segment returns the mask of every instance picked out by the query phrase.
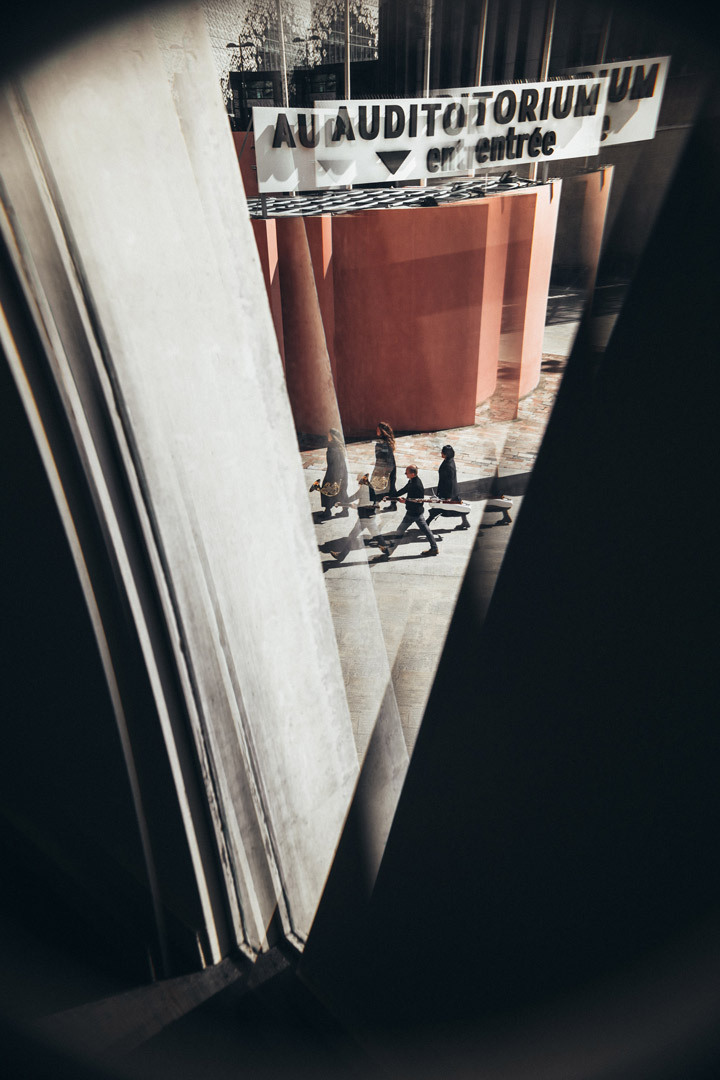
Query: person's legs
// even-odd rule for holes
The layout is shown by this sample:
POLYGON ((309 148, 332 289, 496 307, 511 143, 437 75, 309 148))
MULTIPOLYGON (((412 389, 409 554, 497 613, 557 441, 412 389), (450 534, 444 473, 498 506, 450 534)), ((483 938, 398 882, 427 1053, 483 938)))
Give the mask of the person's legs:
POLYGON ((363 528, 369 533, 371 538, 376 539, 379 535, 379 529, 376 517, 377 516, 373 515, 367 518, 361 519, 363 528))
POLYGON ((390 509, 394 512, 397 508, 396 500, 397 496, 396 483, 397 468, 395 466, 391 471, 389 481, 389 489, 388 494, 393 501, 390 504, 390 509))
POLYGON ((359 517, 358 517, 354 526, 346 541, 346 548, 358 547, 362 546, 360 539, 360 535, 365 525, 365 520, 359 517))
POLYGON ((486 511, 501 513, 502 517, 494 523, 497 525, 508 525, 513 522, 508 509, 512 506, 512 501, 501 496, 497 496, 487 501, 486 511))
POLYGON ((412 518, 406 513, 399 525, 392 533, 378 536, 379 544, 384 554, 390 555, 397 545, 397 543, 404 534, 415 519, 412 518))
POLYGON ((363 519, 358 518, 353 528, 347 538, 339 542, 337 547, 331 551, 331 555, 337 560, 341 560, 354 545, 364 524, 363 519))
MULTIPOLYGON (((444 518, 453 516, 453 512, 442 508, 434 507, 429 513, 427 521, 429 527, 434 517, 437 516, 444 518)), ((443 541, 443 537, 438 534, 433 534, 438 543, 443 541)))
POLYGON ((331 508, 333 504, 332 500, 326 496, 322 495, 321 500, 322 512, 320 516, 320 520, 328 519, 332 516, 331 512, 331 508))
POLYGON ((426 520, 421 516, 414 519, 414 522, 422 533, 428 540, 431 546, 431 551, 437 552, 438 551, 436 539, 432 533, 426 520))

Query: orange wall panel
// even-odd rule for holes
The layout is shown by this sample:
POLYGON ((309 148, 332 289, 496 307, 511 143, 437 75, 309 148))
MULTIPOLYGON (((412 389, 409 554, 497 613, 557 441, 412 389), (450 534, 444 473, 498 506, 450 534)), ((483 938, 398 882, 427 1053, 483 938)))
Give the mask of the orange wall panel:
POLYGON ((335 294, 335 345, 338 397, 346 434, 371 434, 379 417, 387 419, 396 430, 431 430, 473 424, 476 403, 488 206, 486 199, 431 208, 381 209, 333 217, 333 275, 335 294))
POLYGON ((433 207, 381 208, 351 213, 253 221, 274 316, 281 324, 277 335, 284 346, 288 388, 299 432, 321 434, 340 412, 346 437, 373 435, 378 418, 387 419, 397 431, 429 431, 474 424, 476 405, 495 394, 503 332, 503 389, 511 411, 538 383, 561 184, 559 180, 547 185, 433 207), (277 235, 278 273, 273 275, 273 226, 277 235))

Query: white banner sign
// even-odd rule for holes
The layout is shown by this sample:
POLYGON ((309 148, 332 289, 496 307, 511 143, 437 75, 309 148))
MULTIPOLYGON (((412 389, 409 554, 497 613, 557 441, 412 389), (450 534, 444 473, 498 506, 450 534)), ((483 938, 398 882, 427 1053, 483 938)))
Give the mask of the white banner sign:
POLYGON ((608 79, 570 80, 472 89, 449 99, 414 99, 323 102, 322 108, 304 109, 253 108, 258 184, 261 193, 336 187, 347 185, 471 175, 484 168, 594 155, 598 152, 608 85, 608 79))
POLYGON ((606 111, 601 141, 602 147, 654 138, 671 58, 666 56, 654 58, 572 69, 566 73, 580 77, 586 76, 592 78, 607 77, 609 83, 606 111))
MULTIPOLYGON (((652 139, 655 135, 658 117, 671 58, 666 56, 639 60, 631 60, 609 64, 567 69, 566 74, 575 78, 607 79, 607 98, 600 142, 602 146, 652 139)), ((483 89, 475 87, 456 88, 434 91, 436 97, 466 99, 483 89)))

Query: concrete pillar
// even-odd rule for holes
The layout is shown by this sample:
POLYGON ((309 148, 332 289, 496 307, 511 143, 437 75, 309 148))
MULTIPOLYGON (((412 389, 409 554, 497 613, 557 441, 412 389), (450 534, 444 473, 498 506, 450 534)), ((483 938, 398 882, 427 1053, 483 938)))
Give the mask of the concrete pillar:
POLYGON ((285 355, 285 368, 287 387, 296 427, 299 433, 316 435, 326 433, 331 426, 340 428, 340 417, 317 292, 304 221, 301 217, 276 218, 285 355))
MULTIPOLYGON (((137 505, 138 521, 168 624, 178 675, 193 725, 198 760, 242 916, 237 939, 257 951, 276 909, 287 933, 304 939, 313 919, 357 778, 358 766, 330 611, 317 553, 292 417, 227 117, 218 98, 210 47, 201 12, 181 15, 176 39, 184 55, 186 87, 175 101, 152 28, 142 20, 90 35, 27 73, 21 89, 52 183, 82 281, 103 346, 88 384, 107 394, 107 412, 137 505)), ((158 708, 191 846, 197 845, 173 735, 174 717, 156 681, 158 708)), ((121 567, 125 558, 121 539, 109 531, 121 567)), ((131 617, 142 618, 129 593, 131 617)))
POLYGON ((487 227, 485 239, 485 254, 482 287, 482 306, 480 326, 480 343, 476 403, 480 404, 492 396, 496 389, 503 307, 504 284, 507 265, 509 224, 511 215, 509 201, 501 197, 487 198, 487 227))
POLYGON ((257 247, 274 325, 280 354, 285 365, 284 342, 277 242, 276 219, 250 219, 257 247))
POLYGON ((562 181, 557 180, 538 189, 535 201, 531 249, 528 271, 525 308, 522 329, 522 346, 520 360, 519 398, 524 397, 536 387, 540 377, 543 338, 547 309, 547 302, 555 239, 555 235, 562 185, 562 181))
POLYGON ((246 197, 251 198, 259 195, 253 132, 232 132, 233 139, 240 167, 243 185, 246 197))
POLYGON ((337 380, 337 371, 334 344, 335 332, 335 309, 332 252, 332 230, 333 218, 328 214, 304 218, 320 311, 325 332, 325 337, 333 378, 337 380))
POLYGON ((563 178, 562 196, 558 216, 553 272, 562 281, 567 281, 580 291, 589 294, 593 289, 601 251, 607 212, 613 179, 614 166, 607 166, 595 172, 563 178))
POLYGON ((496 418, 512 419, 516 416, 519 400, 533 390, 539 381, 542 358, 542 346, 560 193, 562 182, 558 180, 529 191, 519 191, 508 194, 510 214, 508 238, 508 257, 504 291, 500 378, 495 409, 496 418))

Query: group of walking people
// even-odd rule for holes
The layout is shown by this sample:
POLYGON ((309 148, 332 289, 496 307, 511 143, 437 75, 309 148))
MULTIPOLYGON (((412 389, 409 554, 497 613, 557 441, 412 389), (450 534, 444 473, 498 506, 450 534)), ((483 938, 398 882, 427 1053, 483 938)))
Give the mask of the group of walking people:
POLYGON ((437 498, 458 503, 458 509, 452 509, 447 503, 443 506, 433 505, 425 520, 425 490, 415 465, 408 465, 405 470, 407 483, 398 489, 396 485, 395 439, 392 427, 386 421, 380 421, 376 428, 375 464, 371 474, 357 473, 358 490, 349 496, 347 489, 347 470, 342 435, 333 427, 328 434, 327 468, 323 480, 312 485, 311 490, 320 490, 323 509, 321 520, 332 517, 332 507, 337 504, 343 508, 338 516, 347 516, 349 503, 356 503, 358 519, 350 534, 331 554, 337 560, 341 560, 356 543, 362 531, 366 530, 381 550, 375 561, 387 560, 410 525, 416 525, 431 546, 422 555, 431 556, 439 554, 438 545, 442 538, 432 533, 430 525, 437 516, 460 516, 462 520, 457 529, 468 529, 468 508, 459 497, 453 447, 448 444, 441 448, 442 460, 438 475, 437 498), (398 527, 390 533, 381 534, 376 520, 379 506, 382 501, 388 501, 387 509, 396 510, 398 501, 405 504, 405 514, 398 527))

